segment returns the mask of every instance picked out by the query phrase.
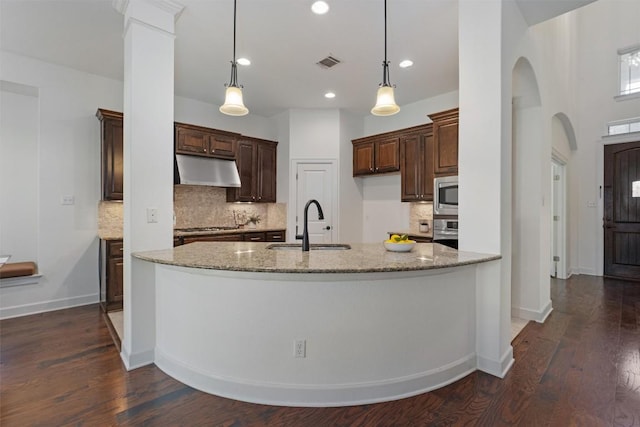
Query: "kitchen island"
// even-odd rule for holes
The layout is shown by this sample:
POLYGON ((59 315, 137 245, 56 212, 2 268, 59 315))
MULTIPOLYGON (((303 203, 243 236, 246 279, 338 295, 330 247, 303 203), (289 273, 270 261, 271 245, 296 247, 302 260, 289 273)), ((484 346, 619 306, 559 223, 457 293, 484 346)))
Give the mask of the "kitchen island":
POLYGON ((155 334, 154 363, 171 376, 193 387, 213 394, 250 402, 296 406, 342 406, 391 400, 406 397, 444 386, 479 368, 496 374, 495 362, 505 373, 512 360, 510 350, 498 360, 482 356, 488 343, 500 341, 501 330, 487 331, 492 322, 484 318, 492 303, 479 296, 489 284, 482 283, 482 269, 499 262, 499 256, 457 251, 437 244, 421 243, 408 253, 387 252, 381 244, 351 244, 349 250, 269 250, 270 243, 228 242, 199 242, 165 250, 134 253, 134 262, 150 265, 148 279, 155 287, 155 334))

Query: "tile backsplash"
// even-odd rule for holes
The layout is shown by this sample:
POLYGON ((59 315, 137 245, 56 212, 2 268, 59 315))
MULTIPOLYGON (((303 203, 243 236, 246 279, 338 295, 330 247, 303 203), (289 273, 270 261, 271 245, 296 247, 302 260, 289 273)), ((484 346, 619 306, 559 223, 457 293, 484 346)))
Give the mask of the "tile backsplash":
POLYGON ((419 225, 421 220, 427 220, 429 226, 429 230, 432 231, 433 219, 433 204, 428 202, 426 203, 410 203, 410 216, 409 220, 410 224, 410 230, 415 232, 419 232, 419 225))
MULTIPOLYGON (((174 212, 176 216, 175 228, 207 227, 214 226, 233 226, 252 215, 258 215, 262 219, 257 228, 286 228, 286 219, 287 211, 285 203, 226 203, 226 189, 217 187, 182 185, 175 185, 174 190, 174 212)), ((100 201, 98 212, 98 227, 100 235, 109 236, 121 236, 123 224, 123 202, 100 201)))
POLYGON ((286 228, 286 204, 282 203, 226 203, 226 189, 217 187, 186 185, 175 185, 174 190, 174 209, 176 217, 176 223, 175 228, 181 228, 215 226, 234 226, 252 215, 259 215, 262 220, 258 226, 262 228, 286 228))

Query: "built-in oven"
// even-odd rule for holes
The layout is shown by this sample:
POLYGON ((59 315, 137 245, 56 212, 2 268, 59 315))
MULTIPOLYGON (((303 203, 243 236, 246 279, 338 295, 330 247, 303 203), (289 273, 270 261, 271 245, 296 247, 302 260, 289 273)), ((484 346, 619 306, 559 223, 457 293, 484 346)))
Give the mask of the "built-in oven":
POLYGON ((447 176, 443 177, 436 177, 434 180, 434 192, 433 211, 434 215, 458 215, 458 176, 447 176))
POLYGON ((441 244, 458 250, 458 219, 433 219, 433 242, 441 244))

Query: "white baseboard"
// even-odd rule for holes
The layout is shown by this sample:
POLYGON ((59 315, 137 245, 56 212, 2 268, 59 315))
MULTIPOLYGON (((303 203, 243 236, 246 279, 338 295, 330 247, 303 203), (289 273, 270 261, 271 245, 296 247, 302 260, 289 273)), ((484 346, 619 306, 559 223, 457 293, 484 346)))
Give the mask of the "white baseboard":
POLYGON ((5 319, 41 313, 51 311, 97 303, 99 302, 99 296, 97 293, 88 295, 66 298, 42 302, 0 308, 0 319, 5 319))
POLYGON ((533 310, 520 307, 511 307, 511 316, 517 318, 528 320, 535 321, 539 323, 543 323, 552 311, 552 302, 548 301, 546 305, 540 310, 533 310))
POLYGON ((478 369, 484 372, 495 376, 499 378, 503 378, 511 368, 514 362, 513 353, 513 349, 510 344, 507 349, 499 361, 489 359, 477 356, 477 365, 478 369))
POLYGON ((464 377, 476 369, 477 358, 474 353, 440 368, 405 377, 364 383, 330 384, 282 384, 217 376, 209 372, 203 372, 177 361, 160 351, 156 351, 155 364, 168 375, 194 388, 212 394, 237 400, 254 403, 283 406, 310 407, 333 407, 359 405, 397 400, 419 394, 445 386, 464 377))
POLYGON ((577 274, 582 274, 595 276, 599 276, 599 275, 596 270, 597 269, 592 268, 588 268, 582 267, 583 268, 579 268, 579 273, 577 274))
POLYGON ((122 343, 120 356, 127 371, 133 370, 154 363, 155 355, 154 350, 150 350, 134 354, 130 353, 126 347, 125 343, 122 343))

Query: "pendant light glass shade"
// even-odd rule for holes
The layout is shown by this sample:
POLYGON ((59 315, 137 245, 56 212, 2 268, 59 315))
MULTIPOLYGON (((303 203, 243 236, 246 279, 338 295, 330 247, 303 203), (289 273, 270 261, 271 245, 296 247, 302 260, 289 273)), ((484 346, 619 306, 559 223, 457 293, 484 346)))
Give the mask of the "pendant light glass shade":
POLYGON ((236 0, 234 0, 233 49, 233 57, 230 82, 227 86, 224 104, 219 109, 220 112, 227 115, 236 116, 245 116, 249 111, 243 102, 242 86, 237 84, 237 73, 236 50, 236 0))
POLYGON ((377 116, 387 116, 396 114, 400 111, 400 107, 396 104, 394 94, 394 87, 396 86, 390 84, 389 71, 389 63, 387 60, 387 2, 384 0, 384 50, 383 73, 383 81, 380 85, 377 94, 376 105, 372 108, 371 113, 377 116))
POLYGON ((233 116, 243 116, 248 114, 249 110, 245 106, 243 102, 243 97, 241 88, 233 86, 228 86, 226 90, 225 100, 224 104, 218 109, 221 113, 233 116))
POLYGON ((400 107, 395 103, 394 92, 394 88, 391 86, 380 86, 377 93, 377 97, 376 104, 371 111, 372 114, 378 116, 384 116, 396 114, 400 111, 400 107))

